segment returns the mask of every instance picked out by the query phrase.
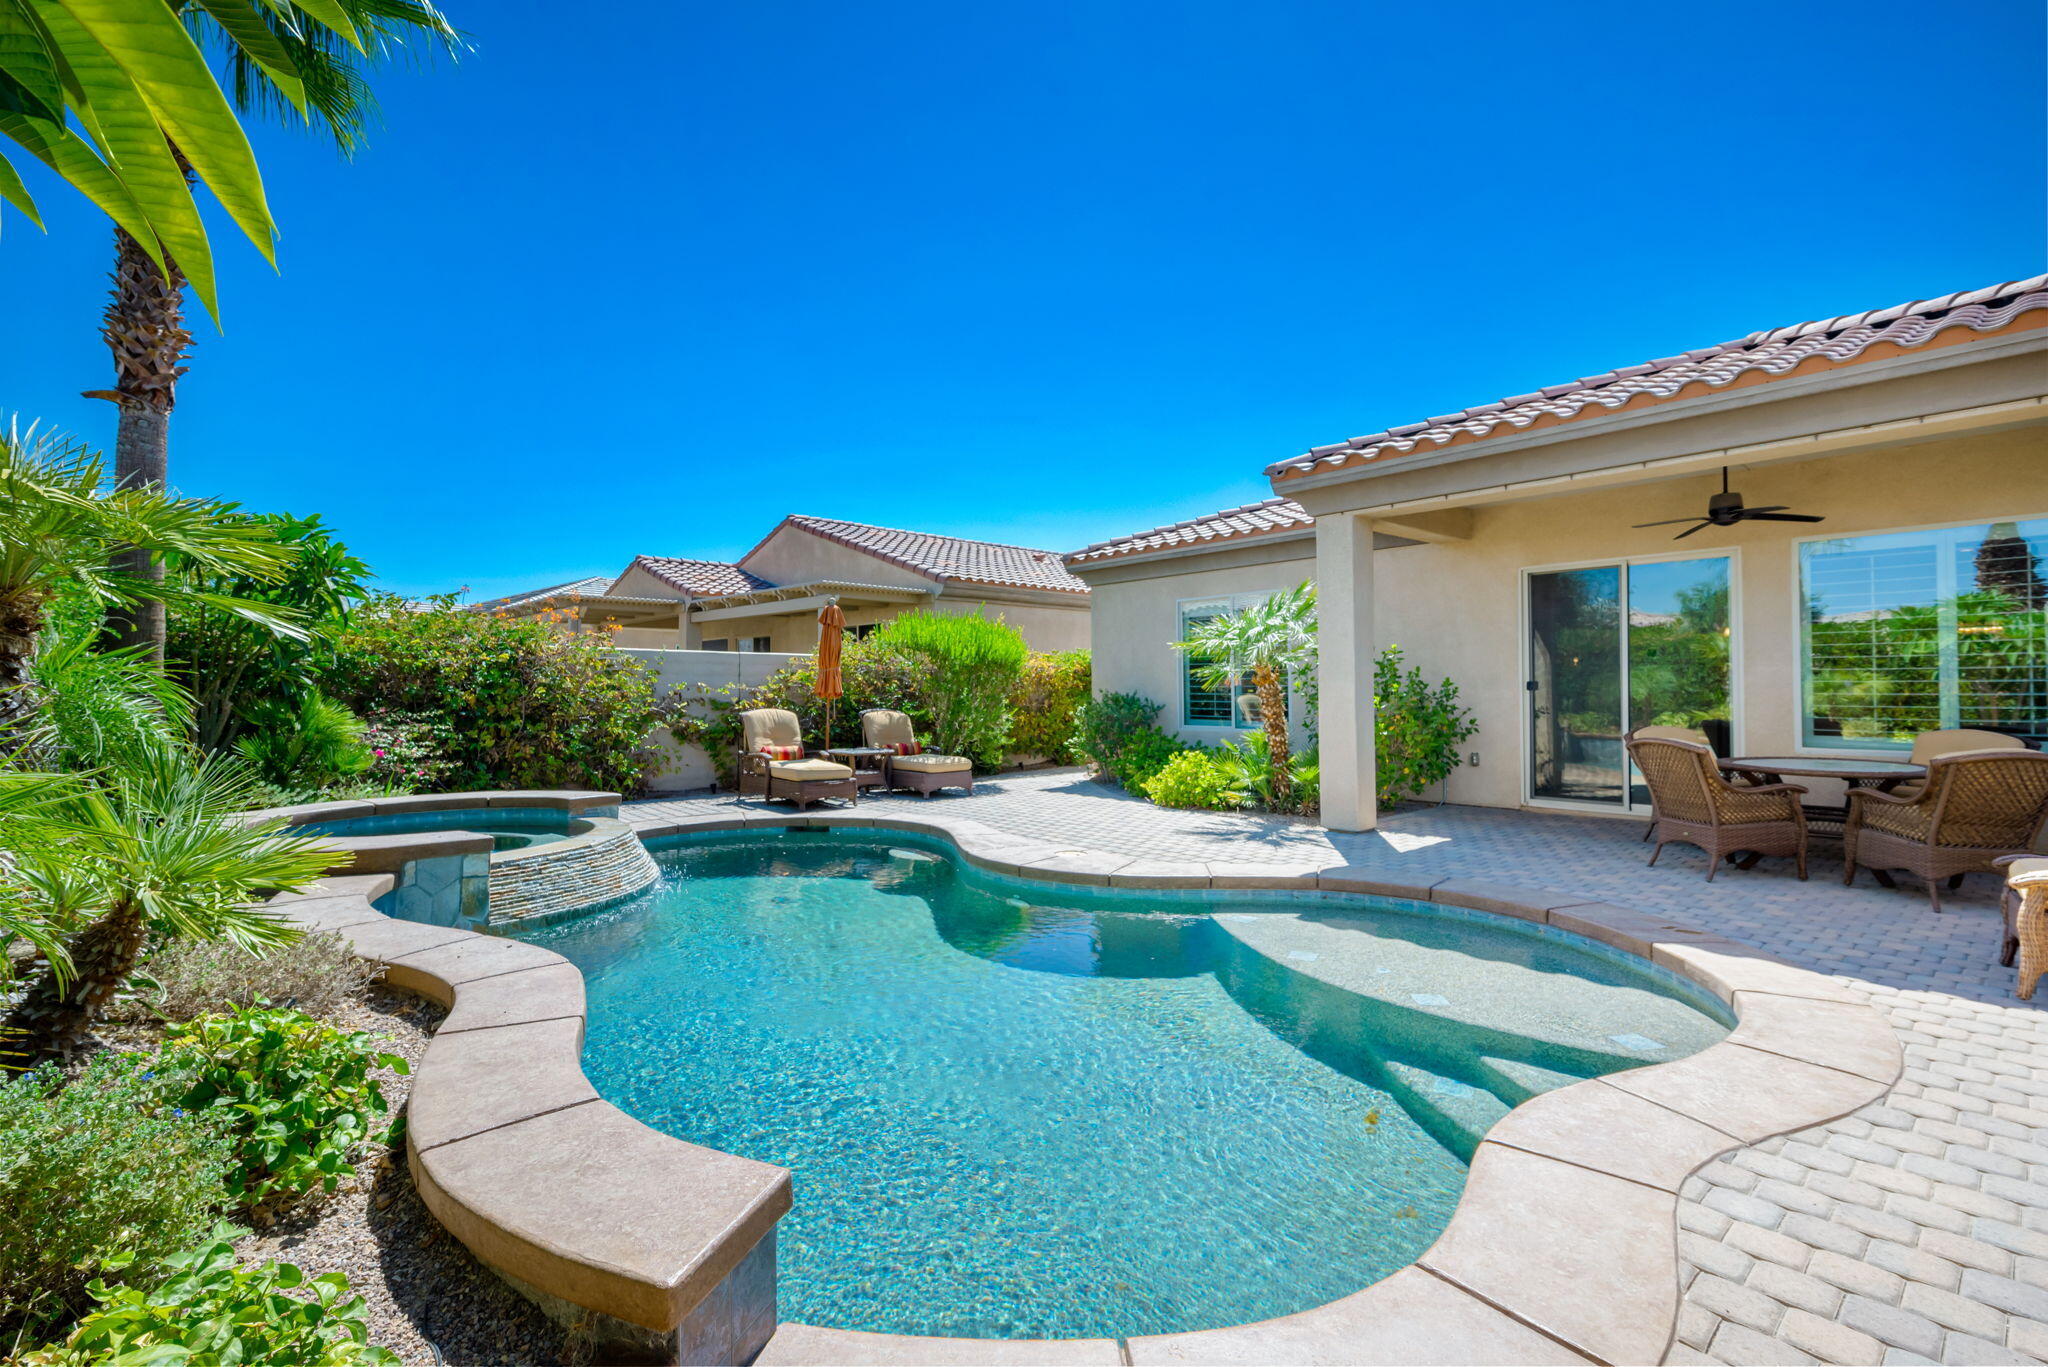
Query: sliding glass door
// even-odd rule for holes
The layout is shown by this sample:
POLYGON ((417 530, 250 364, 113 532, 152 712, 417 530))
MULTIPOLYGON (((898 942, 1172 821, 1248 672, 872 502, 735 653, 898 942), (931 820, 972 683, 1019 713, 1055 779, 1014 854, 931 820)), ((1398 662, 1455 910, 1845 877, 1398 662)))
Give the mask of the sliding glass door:
POLYGON ((1700 729, 1722 754, 1727 752, 1731 711, 1729 557, 1710 557, 1625 563, 1528 573, 1529 798, 1536 800, 1582 803, 1624 810, 1647 807, 1648 795, 1628 761, 1623 741, 1632 728, 1653 723, 1700 729))

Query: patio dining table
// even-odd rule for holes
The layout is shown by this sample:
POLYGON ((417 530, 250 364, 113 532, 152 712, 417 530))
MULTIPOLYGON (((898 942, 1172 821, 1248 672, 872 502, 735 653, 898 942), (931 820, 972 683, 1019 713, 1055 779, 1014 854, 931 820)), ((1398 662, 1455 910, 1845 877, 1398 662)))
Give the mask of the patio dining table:
MULTIPOLYGON (((1723 772, 1754 785, 1773 784, 1796 778, 1824 778, 1844 781, 1851 789, 1868 787, 1885 792, 1907 780, 1925 777, 1925 766, 1902 762, 1808 756, 1727 757, 1716 762, 1723 772)), ((1804 804, 1811 833, 1840 836, 1846 823, 1846 807, 1804 804)))

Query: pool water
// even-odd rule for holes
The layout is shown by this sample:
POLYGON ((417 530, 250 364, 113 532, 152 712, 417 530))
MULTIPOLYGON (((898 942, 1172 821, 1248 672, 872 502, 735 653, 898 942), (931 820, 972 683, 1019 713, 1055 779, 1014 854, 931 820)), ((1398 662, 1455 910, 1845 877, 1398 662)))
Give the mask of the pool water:
POLYGON ((1328 902, 1115 893, 993 879, 914 841, 799 831, 692 839, 658 855, 664 879, 636 900, 522 936, 564 954, 585 972, 590 1000, 584 1067, 603 1096, 651 1126, 691 1141, 793 1169, 796 1206, 778 1227, 780 1317, 834 1328, 983 1337, 1120 1336, 1224 1326, 1305 1309, 1357 1290, 1413 1261, 1448 1222, 1479 1134, 1519 1099, 1593 1074, 1684 1055, 1722 1036, 1727 1024, 1649 969, 1594 945, 1384 904, 1362 915, 1328 902), (1362 938, 1365 991, 1333 986, 1251 950, 1236 933, 1342 914, 1362 938))
POLYGON ((552 809, 507 807, 464 809, 394 814, 298 824, 294 829, 298 833, 352 836, 383 834, 412 834, 430 831, 460 830, 492 836, 494 853, 556 843, 567 839, 580 824, 564 812, 552 809))

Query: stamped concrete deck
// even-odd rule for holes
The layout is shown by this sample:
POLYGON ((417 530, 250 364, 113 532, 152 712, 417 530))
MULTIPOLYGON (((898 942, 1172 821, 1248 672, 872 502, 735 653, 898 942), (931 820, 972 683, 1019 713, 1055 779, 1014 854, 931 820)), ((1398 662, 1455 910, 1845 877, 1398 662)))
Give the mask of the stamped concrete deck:
MULTIPOLYGON (((1162 810, 1064 770, 987 780, 971 797, 867 798, 870 812, 971 804, 974 819, 1003 830, 1137 862, 1206 863, 1215 874, 1344 865, 1384 868, 1390 881, 1418 883, 1457 877, 1552 888, 1658 912, 1745 941, 1850 984, 1888 1018, 1906 1050, 1906 1077, 1888 1096, 1848 1117, 1715 1159, 1686 1183, 1680 1205, 1683 1301, 1671 1362, 1784 1363, 2048 1363, 2048 1014, 2012 997, 2012 971, 1995 962, 1999 926, 1992 878, 1974 875, 1936 917, 1918 889, 1842 888, 1833 845, 1821 841, 1809 883, 1795 881, 1785 860, 1704 880, 1704 855, 1674 845, 1651 870, 1638 823, 1459 807, 1401 811, 1369 835, 1340 835, 1278 819, 1162 810)), ((701 811, 717 799, 627 804, 627 820, 701 811)))

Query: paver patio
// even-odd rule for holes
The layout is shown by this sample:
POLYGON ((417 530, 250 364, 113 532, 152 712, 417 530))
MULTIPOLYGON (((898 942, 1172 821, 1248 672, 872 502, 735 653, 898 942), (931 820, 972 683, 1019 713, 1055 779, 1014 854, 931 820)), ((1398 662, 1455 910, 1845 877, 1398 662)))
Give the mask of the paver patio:
MULTIPOLYGON (((1890 1095, 1846 1118, 1734 1152, 1693 1176, 1680 1203, 1683 1298, 1671 1363, 2048 1363, 2048 1013, 2012 997, 2013 971, 1996 964, 1999 923, 1993 878, 1974 874, 1936 916, 1915 881, 1885 891, 1863 874, 1857 888, 1842 888, 1836 846, 1818 841, 1810 882, 1798 883, 1784 859, 1704 880, 1705 856, 1673 845, 1652 870, 1637 822, 1469 807, 1413 808, 1388 816, 1376 833, 1340 834, 1281 819, 1160 809, 1066 769, 986 780, 970 798, 864 798, 878 809, 931 810, 942 804, 993 827, 1135 860, 1309 868, 1348 863, 1412 885, 1465 877, 1597 895, 1751 943, 1863 990, 1903 1040, 1906 1074, 1890 1095)), ((626 819, 672 818, 734 801, 726 797, 627 804, 626 819)))

